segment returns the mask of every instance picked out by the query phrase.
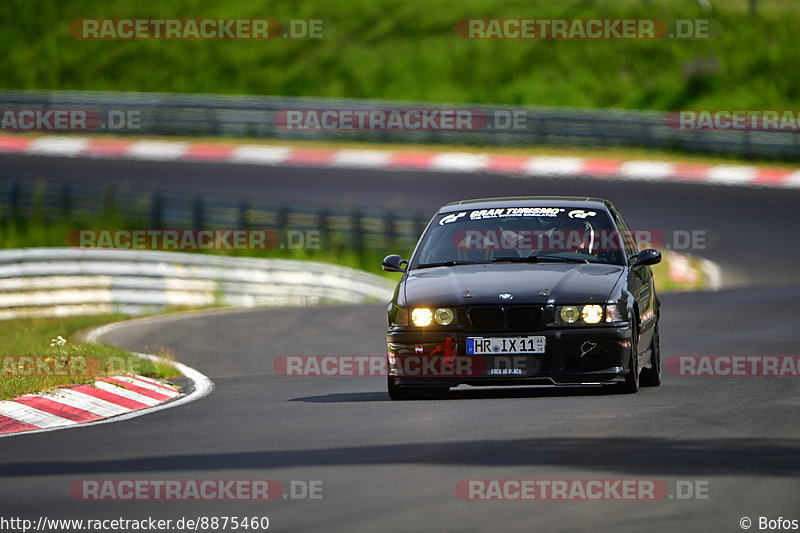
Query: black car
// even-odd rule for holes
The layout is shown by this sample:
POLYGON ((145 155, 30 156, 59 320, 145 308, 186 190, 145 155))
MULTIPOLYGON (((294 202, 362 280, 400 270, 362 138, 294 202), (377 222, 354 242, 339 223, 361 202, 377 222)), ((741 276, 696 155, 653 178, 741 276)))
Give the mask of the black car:
POLYGON ((384 258, 383 270, 403 273, 388 309, 388 392, 392 399, 411 399, 464 384, 475 386, 522 385, 611 385, 621 392, 634 393, 641 386, 657 386, 661 383, 658 325, 660 307, 650 266, 661 261, 661 254, 653 248, 639 250, 634 236, 612 203, 600 198, 554 197, 512 197, 461 201, 444 205, 431 220, 408 261, 395 254, 384 258))

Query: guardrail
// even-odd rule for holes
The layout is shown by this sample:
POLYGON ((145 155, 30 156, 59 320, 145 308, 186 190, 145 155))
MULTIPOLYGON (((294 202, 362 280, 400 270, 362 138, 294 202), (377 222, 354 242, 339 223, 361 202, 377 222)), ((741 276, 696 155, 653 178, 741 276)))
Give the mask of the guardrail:
MULTIPOLYGON (((46 222, 70 221, 76 230, 81 220, 110 219, 115 226, 130 229, 268 229, 284 237, 291 231, 301 237, 308 232, 317 232, 319 250, 349 250, 360 252, 412 249, 431 216, 429 212, 376 208, 349 208, 337 205, 292 204, 280 203, 261 198, 240 198, 216 196, 206 196, 143 190, 120 185, 101 186, 88 184, 52 182, 40 179, 0 178, 0 223, 38 218, 46 222)), ((307 247, 307 242, 297 242, 299 248, 307 247)), ((69 244, 65 234, 63 245, 69 244)))
POLYGON ((124 250, 86 250, 51 248, 0 250, 0 319, 34 316, 59 316, 79 314, 119 313, 135 315, 172 306, 228 306, 237 307, 314 305, 327 302, 340 303, 387 302, 391 297, 393 283, 381 277, 341 266, 304 261, 215 256, 185 253, 124 250))
MULTIPOLYGON (((800 134, 792 132, 726 131, 686 131, 669 128, 664 112, 605 109, 586 109, 443 104, 365 100, 300 98, 267 96, 235 96, 159 93, 116 93, 72 91, 43 92, 33 91, 0 91, 0 109, 88 109, 96 111, 100 117, 106 117, 109 111, 126 113, 135 110, 138 121, 135 128, 121 128, 115 131, 120 134, 248 137, 296 140, 321 139, 381 142, 465 144, 469 145, 567 145, 596 147, 611 146, 629 146, 733 155, 748 158, 800 159, 800 134), (333 130, 295 131, 281 128, 275 112, 292 109, 402 110, 411 108, 435 110, 448 109, 467 109, 481 112, 486 121, 480 128, 460 130, 377 130, 361 131, 333 130), (520 127, 510 128, 503 124, 517 116, 520 127)), ((99 127, 94 132, 109 133, 108 127, 99 127)))

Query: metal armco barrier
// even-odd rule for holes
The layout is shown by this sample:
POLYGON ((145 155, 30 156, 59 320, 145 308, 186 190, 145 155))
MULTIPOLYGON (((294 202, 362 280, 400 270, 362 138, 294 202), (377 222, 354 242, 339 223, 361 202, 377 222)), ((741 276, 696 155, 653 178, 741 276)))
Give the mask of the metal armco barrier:
POLYGON ((386 302, 391 298, 393 283, 381 277, 341 266, 305 261, 233 257, 186 253, 124 250, 87 250, 52 248, 0 250, 0 319, 34 316, 55 316, 108 313, 139 314, 175 306, 230 306, 237 307, 314 305, 324 303, 386 302))
POLYGON ((738 156, 800 160, 800 134, 793 132, 726 131, 681 131, 668 126, 665 112, 604 109, 586 109, 380 101, 372 100, 300 98, 268 96, 235 96, 163 93, 0 91, 0 109, 73 109, 92 110, 100 122, 107 121, 87 132, 144 135, 177 135, 270 138, 294 140, 323 139, 356 141, 510 146, 515 145, 630 146, 738 156), (284 110, 320 110, 324 109, 343 110, 444 110, 472 110, 481 116, 480 127, 455 130, 376 130, 358 131, 320 128, 309 131, 295 131, 281 126, 284 110), (135 122, 125 122, 129 112, 134 112, 135 122))
MULTIPOLYGON (((123 224, 125 228, 170 229, 180 228, 197 229, 267 229, 281 235, 286 249, 303 248, 313 245, 323 250, 384 251, 388 248, 399 250, 412 249, 433 213, 379 208, 350 208, 332 205, 294 204, 278 203, 256 198, 245 200, 233 197, 205 196, 142 190, 118 185, 105 186, 50 182, 39 179, 8 179, 0 176, 0 221, 41 219, 46 222, 56 222, 60 219, 70 220, 74 224, 83 217, 101 222, 105 212, 108 224, 123 224)), ((63 244, 70 245, 65 234, 63 244)))

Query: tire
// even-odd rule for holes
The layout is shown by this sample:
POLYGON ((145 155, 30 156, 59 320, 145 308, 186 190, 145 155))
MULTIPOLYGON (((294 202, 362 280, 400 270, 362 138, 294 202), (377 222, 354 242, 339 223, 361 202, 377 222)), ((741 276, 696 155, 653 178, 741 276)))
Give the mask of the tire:
POLYGON ((398 401, 420 400, 423 399, 426 393, 441 393, 446 392, 449 388, 443 387, 428 388, 410 387, 401 387, 396 385, 392 377, 387 377, 387 391, 391 400, 398 401))
POLYGON ((640 385, 644 387, 656 387, 661 385, 662 381, 662 372, 658 326, 658 321, 657 319, 650 348, 651 350, 651 368, 646 368, 642 369, 640 379, 640 385))
POLYGON ((626 394, 632 394, 638 392, 640 383, 639 377, 638 358, 637 354, 638 350, 638 330, 635 324, 632 326, 631 345, 629 367, 629 371, 625 378, 625 382, 618 384, 616 392, 626 394))

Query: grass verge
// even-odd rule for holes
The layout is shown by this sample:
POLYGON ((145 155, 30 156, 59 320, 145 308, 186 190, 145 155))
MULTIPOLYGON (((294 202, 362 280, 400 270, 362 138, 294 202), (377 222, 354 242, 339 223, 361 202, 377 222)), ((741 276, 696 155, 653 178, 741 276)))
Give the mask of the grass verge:
MULTIPOLYGON (((0 400, 10 399, 24 394, 40 392, 54 388, 93 382, 95 377, 109 375, 120 372, 129 372, 156 378, 167 378, 179 375, 177 369, 171 364, 141 359, 122 349, 102 344, 72 342, 80 330, 127 318, 122 315, 103 315, 48 318, 0 320, 0 351, 2 362, 0 373, 0 400), (59 336, 66 339, 66 343, 56 340, 59 336)), ((169 358, 169 354, 162 351, 158 355, 169 358)))
POLYGON ((656 288, 659 293, 696 291, 712 289, 702 266, 702 259, 695 256, 673 252, 663 252, 662 257, 662 262, 651 267, 654 275, 656 288))
POLYGON ((589 2, 582 0, 508 0, 492 2, 477 0, 381 0, 341 0, 333 3, 316 0, 276 0, 269 2, 179 0, 149 4, 132 0, 49 2, 8 0, 0 4, 0 19, 10 21, 0 34, 2 87, 18 89, 59 89, 256 94, 583 107, 616 107, 632 109, 794 109, 800 85, 800 49, 795 42, 799 3, 788 0, 759 0, 757 14, 750 14, 748 0, 712 1, 713 9, 704 11, 702 2, 684 0, 589 2), (713 19, 712 38, 685 40, 473 40, 460 38, 453 27, 461 18, 554 18, 713 19), (84 18, 137 18, 227 18, 324 19, 326 30, 322 39, 218 40, 80 40, 70 34, 70 22, 84 18))

